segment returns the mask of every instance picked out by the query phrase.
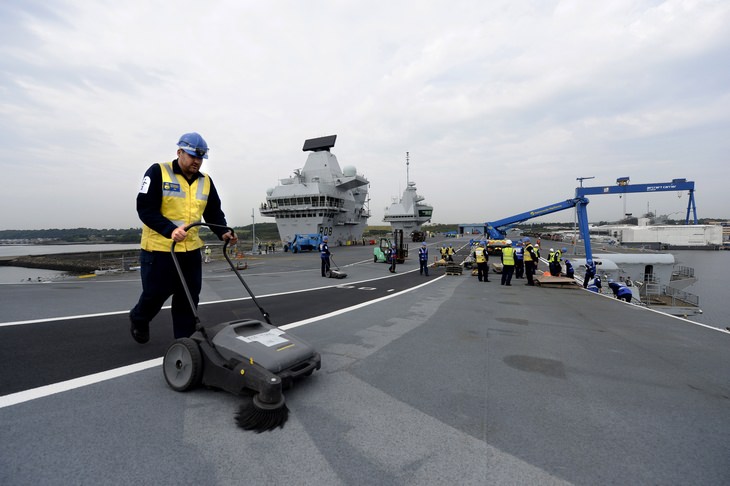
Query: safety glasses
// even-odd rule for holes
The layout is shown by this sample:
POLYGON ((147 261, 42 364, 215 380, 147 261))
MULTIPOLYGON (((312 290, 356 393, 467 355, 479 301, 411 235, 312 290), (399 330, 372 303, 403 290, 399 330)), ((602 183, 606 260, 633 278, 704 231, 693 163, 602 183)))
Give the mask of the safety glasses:
POLYGON ((186 145, 185 149, 188 150, 192 150, 198 158, 202 158, 208 153, 209 149, 207 148, 202 148, 192 147, 191 145, 187 144, 186 145))

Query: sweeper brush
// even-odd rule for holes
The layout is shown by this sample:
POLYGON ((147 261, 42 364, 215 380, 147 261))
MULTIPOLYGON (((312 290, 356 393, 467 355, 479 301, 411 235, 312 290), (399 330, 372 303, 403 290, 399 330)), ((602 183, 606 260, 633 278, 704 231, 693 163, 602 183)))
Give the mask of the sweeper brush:
MULTIPOLYGON (((300 377, 308 376, 321 367, 321 357, 310 345, 271 324, 268 313, 262 308, 228 256, 226 240, 223 246, 224 256, 260 311, 266 322, 250 319, 243 319, 207 326, 202 325, 174 251, 174 241, 171 250, 173 259, 196 320, 196 330, 190 338, 179 338, 170 345, 163 359, 163 371, 166 381, 172 389, 182 392, 200 385, 225 390, 242 397, 243 401, 235 417, 236 423, 244 429, 259 432, 268 431, 282 427, 288 418, 289 412, 282 391, 300 377)), ((206 223, 193 223, 186 230, 197 225, 216 226, 206 223)), ((232 232, 231 228, 217 226, 232 232)))
POLYGON ((282 427, 288 418, 289 410, 285 403, 271 405, 261 402, 255 395, 250 401, 246 401, 240 406, 236 416, 236 421, 239 426, 247 430, 254 430, 258 432, 273 430, 278 427, 282 427))

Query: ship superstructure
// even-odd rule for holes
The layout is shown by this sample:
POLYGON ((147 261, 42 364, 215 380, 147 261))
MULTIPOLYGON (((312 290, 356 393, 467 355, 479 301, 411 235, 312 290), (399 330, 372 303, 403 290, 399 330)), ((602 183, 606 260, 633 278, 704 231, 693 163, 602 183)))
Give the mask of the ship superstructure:
POLYGON ((358 174, 354 166, 346 166, 341 169, 336 156, 329 151, 335 144, 337 135, 305 140, 302 151, 310 152, 303 168, 295 170, 292 177, 281 179, 279 185, 267 190, 266 202, 260 206, 260 215, 275 218, 280 237, 284 242, 294 241, 294 235, 315 234, 328 236, 330 245, 344 244, 360 241, 370 215, 367 205, 369 181, 362 175, 358 174))
POLYGON ((385 208, 384 222, 390 223, 393 230, 403 230, 404 234, 419 233, 422 225, 430 221, 433 213, 433 206, 422 202, 425 198, 417 193, 416 184, 409 180, 409 153, 406 151, 407 180, 407 184, 400 201, 395 201, 389 206, 385 208))

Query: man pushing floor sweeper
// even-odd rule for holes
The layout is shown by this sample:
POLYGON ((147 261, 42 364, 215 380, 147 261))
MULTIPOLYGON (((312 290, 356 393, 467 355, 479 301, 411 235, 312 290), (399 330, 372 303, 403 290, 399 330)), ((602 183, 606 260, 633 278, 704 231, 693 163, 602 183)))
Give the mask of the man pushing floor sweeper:
POLYGON ((266 312, 261 308, 228 256, 227 247, 238 240, 232 229, 228 227, 218 194, 211 178, 200 170, 204 159, 208 158, 208 145, 200 134, 193 132, 182 135, 177 144, 177 160, 153 165, 146 172, 137 197, 137 211, 143 223, 140 260, 143 292, 129 315, 131 336, 138 344, 149 342, 149 325, 168 298, 172 296, 171 310, 175 340, 164 355, 163 368, 165 379, 174 390, 185 391, 201 384, 248 397, 237 415, 237 424, 246 429, 260 431, 281 427, 287 419, 288 411, 282 393, 282 386, 287 386, 297 377, 310 374, 321 366, 320 355, 306 344, 272 325, 266 312), (200 225, 208 226, 223 242, 223 255, 263 315, 266 323, 250 319, 233 321, 203 327, 196 311, 202 282, 200 247, 205 246, 197 231, 200 225))

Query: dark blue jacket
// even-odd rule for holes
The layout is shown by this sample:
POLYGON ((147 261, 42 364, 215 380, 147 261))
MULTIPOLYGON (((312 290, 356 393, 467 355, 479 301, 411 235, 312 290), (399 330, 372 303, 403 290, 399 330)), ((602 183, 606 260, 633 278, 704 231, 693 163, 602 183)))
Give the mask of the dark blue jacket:
POLYGON ((323 242, 319 244, 320 255, 322 259, 324 259, 329 258, 330 253, 327 242, 323 242))

